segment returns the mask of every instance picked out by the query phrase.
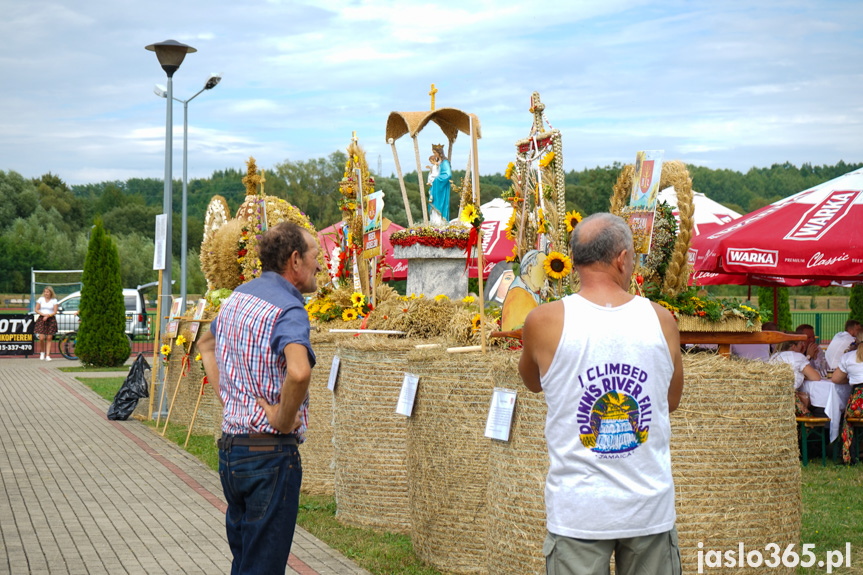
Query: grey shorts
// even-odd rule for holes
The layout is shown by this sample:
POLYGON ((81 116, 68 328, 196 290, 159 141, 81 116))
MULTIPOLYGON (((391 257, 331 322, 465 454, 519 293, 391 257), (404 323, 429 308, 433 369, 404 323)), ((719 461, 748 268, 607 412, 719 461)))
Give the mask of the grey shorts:
POLYGON ((638 537, 609 540, 595 540, 577 539, 548 533, 543 546, 543 553, 546 558, 547 575, 610 575, 610 558, 614 554, 616 575, 681 575, 682 572, 676 528, 663 533, 638 537))

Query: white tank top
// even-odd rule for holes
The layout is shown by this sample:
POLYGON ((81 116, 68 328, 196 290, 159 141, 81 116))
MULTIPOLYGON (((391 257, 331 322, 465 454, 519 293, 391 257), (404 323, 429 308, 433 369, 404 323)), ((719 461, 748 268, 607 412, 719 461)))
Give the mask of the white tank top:
POLYGON ((541 379, 548 409, 545 431, 550 460, 545 492, 548 531, 554 534, 583 539, 617 539, 662 533, 672 528, 676 519, 669 444, 671 435, 667 394, 673 372, 673 362, 656 313, 648 299, 638 297, 617 308, 597 306, 577 294, 563 298, 564 326, 560 341, 548 371, 541 379))

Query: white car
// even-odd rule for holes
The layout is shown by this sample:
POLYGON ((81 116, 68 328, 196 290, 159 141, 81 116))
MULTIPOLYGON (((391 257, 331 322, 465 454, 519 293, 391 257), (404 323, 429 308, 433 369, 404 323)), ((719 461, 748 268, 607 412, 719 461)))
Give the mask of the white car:
MULTIPOLYGON (((126 324, 125 333, 131 337, 140 336, 147 336, 149 332, 145 301, 142 294, 137 289, 123 289, 123 294, 126 312, 126 324)), ((79 309, 81 295, 80 291, 76 291, 60 300, 58 304, 58 312, 56 316, 58 327, 58 334, 61 334, 78 330, 80 319, 77 313, 79 309)))

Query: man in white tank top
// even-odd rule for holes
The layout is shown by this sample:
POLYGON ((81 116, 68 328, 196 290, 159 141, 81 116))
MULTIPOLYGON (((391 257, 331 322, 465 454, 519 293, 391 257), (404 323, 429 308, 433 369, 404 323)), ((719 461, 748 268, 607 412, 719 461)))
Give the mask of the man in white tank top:
POLYGON ((527 388, 534 392, 544 391, 548 409, 545 432, 550 460, 545 492, 548 534, 543 548, 549 574, 607 574, 612 552, 618 574, 650 573, 656 575, 681 574, 675 519, 673 482, 671 474, 669 413, 678 407, 682 393, 683 375, 678 328, 673 316, 661 306, 628 293, 634 266, 633 238, 628 224, 618 216, 602 212, 586 218, 572 232, 573 262, 581 277, 580 293, 538 307, 529 314, 523 328, 523 350, 518 369, 527 388))

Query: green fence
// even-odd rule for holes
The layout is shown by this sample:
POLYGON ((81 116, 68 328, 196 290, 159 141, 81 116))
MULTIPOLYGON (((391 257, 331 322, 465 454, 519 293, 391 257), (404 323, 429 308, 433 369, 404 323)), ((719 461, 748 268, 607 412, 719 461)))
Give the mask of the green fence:
POLYGON ((835 334, 844 330, 845 323, 849 316, 849 312, 847 311, 791 311, 792 321, 792 325, 795 327, 802 324, 808 324, 814 327, 815 333, 821 343, 826 343, 830 341, 835 334))

